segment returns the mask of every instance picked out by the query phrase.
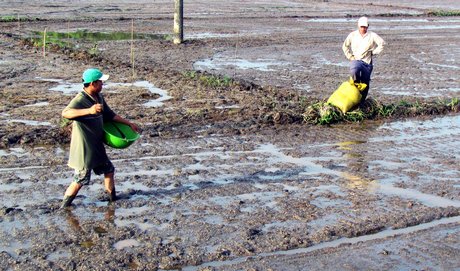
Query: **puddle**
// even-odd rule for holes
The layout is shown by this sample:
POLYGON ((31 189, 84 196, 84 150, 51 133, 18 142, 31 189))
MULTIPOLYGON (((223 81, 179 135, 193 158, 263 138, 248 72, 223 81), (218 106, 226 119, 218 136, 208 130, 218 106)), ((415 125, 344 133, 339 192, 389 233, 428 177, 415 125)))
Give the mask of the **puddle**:
POLYGON ((331 192, 337 195, 341 196, 345 196, 345 194, 339 186, 335 185, 319 185, 321 186, 313 187, 306 190, 309 191, 313 191, 312 194, 316 196, 316 195, 320 195, 329 192, 331 192))
POLYGON ((266 253, 261 253, 254 255, 241 257, 226 261, 217 261, 205 263, 197 266, 190 266, 184 267, 180 270, 187 271, 191 271, 200 270, 206 267, 221 267, 229 265, 235 265, 246 261, 251 258, 256 258, 260 261, 263 257, 281 256, 285 256, 308 253, 319 250, 330 248, 336 248, 342 245, 346 245, 348 246, 364 242, 392 237, 405 234, 409 234, 423 230, 429 229, 438 226, 453 223, 460 223, 460 216, 457 217, 445 218, 427 223, 417 225, 401 229, 389 229, 373 234, 350 238, 342 238, 329 242, 322 243, 309 247, 283 251, 278 251, 266 253))
POLYGON ((48 106, 49 104, 49 102, 40 102, 33 104, 25 105, 25 107, 39 107, 48 106))
MULTIPOLYGON (((371 18, 372 30, 378 31, 383 30, 428 30, 451 29, 456 29, 460 28, 460 20, 455 18, 449 19, 416 19, 418 18, 410 19, 385 19, 371 18)), ((324 23, 331 24, 348 25, 346 24, 355 25, 356 23, 356 19, 338 18, 318 18, 314 19, 300 20, 302 22, 323 24, 324 23)))
POLYGON ((294 84, 293 87, 298 90, 302 91, 307 92, 307 93, 311 91, 312 89, 311 85, 307 84, 294 84))
MULTIPOLYGON (((122 87, 128 88, 131 87, 146 88, 151 94, 157 94, 161 97, 147 102, 142 105, 149 107, 158 107, 163 106, 164 102, 174 97, 168 95, 167 91, 161 89, 156 87, 148 81, 137 81, 133 83, 118 83, 110 82, 104 83, 103 87, 105 90, 114 91, 116 92, 117 88, 122 87)), ((81 83, 71 83, 58 79, 44 79, 38 78, 45 81, 56 82, 60 84, 49 89, 51 91, 58 91, 63 93, 67 95, 75 94, 81 91, 83 87, 81 83)))
MULTIPOLYGON (((373 137, 368 140, 370 143, 385 142, 411 142, 423 139, 428 139, 432 140, 439 138, 455 137, 460 131, 460 116, 448 116, 446 117, 436 118, 432 120, 423 121, 400 121, 383 124, 376 130, 389 130, 392 134, 388 136, 381 136, 373 137)), ((450 150, 446 150, 448 154, 450 150)))
POLYGON ((207 32, 205 33, 195 33, 185 34, 185 39, 200 39, 219 38, 226 38, 237 37, 241 35, 242 34, 237 33, 231 34, 213 33, 207 32))
POLYGON ((381 194, 397 196, 403 198, 416 200, 429 207, 447 207, 451 206, 456 207, 460 207, 460 201, 452 200, 434 195, 428 194, 423 193, 413 189, 401 188, 395 187, 391 185, 387 184, 382 184, 376 183, 376 192, 381 194))
POLYGON ((227 57, 220 54, 216 54, 212 59, 207 59, 196 61, 193 65, 194 70, 218 70, 231 68, 243 70, 247 70, 251 69, 266 72, 275 71, 279 69, 278 66, 285 66, 291 63, 275 60, 277 59, 262 59, 250 60, 234 58, 227 57))
POLYGON ((5 121, 8 123, 21 123, 26 125, 35 126, 48 126, 53 127, 56 125, 52 125, 50 122, 42 121, 26 120, 20 119, 10 119, 5 121))
MULTIPOLYGON (((455 65, 451 65, 439 64, 428 62, 413 55, 411 55, 410 58, 417 62, 422 64, 425 65, 433 66, 438 67, 445 69, 460 70, 460 66, 455 65)), ((460 24, 459 27, 460 29, 460 24)))
POLYGON ((223 220, 222 216, 216 215, 209 215, 204 218, 204 222, 209 223, 207 224, 218 225, 224 225, 225 223, 224 218, 223 220))
POLYGON ((56 251, 51 253, 46 256, 46 259, 50 261, 56 261, 62 259, 69 259, 71 257, 71 253, 68 251, 62 250, 58 250, 56 251))
POLYGON ((241 107, 238 105, 227 105, 225 106, 215 106, 215 109, 237 109, 241 107))
POLYGON ((46 166, 29 166, 27 167, 21 167, 5 168, 0 168, 0 172, 11 171, 25 170, 36 169, 40 169, 49 168, 46 166))
POLYGON ((242 201, 246 202, 248 201, 253 202, 257 202, 257 204, 249 204, 249 206, 239 209, 243 212, 253 213, 256 210, 264 207, 276 209, 277 202, 274 199, 278 197, 282 197, 284 193, 278 192, 253 192, 255 193, 250 193, 233 196, 218 196, 207 199, 209 201, 224 208, 228 208, 232 204, 236 202, 242 201))
POLYGON ((18 259, 22 251, 24 251, 28 250, 32 247, 32 243, 29 241, 14 241, 5 243, 4 239, 3 242, 4 243, 0 243, 2 248, 1 250, 6 252, 13 257, 13 258, 18 259))
POLYGON ((286 155, 279 149, 275 145, 271 144, 263 144, 258 147, 253 153, 265 153, 269 155, 269 157, 266 162, 268 166, 276 165, 282 163, 292 164, 306 168, 298 175, 315 175, 323 173, 324 174, 338 175, 341 173, 326 168, 316 163, 317 159, 316 157, 299 157, 299 158, 286 155))
POLYGON ((316 68, 323 68, 323 66, 328 66, 333 65, 331 66, 348 67, 350 62, 344 61, 336 63, 332 62, 333 61, 328 60, 323 56, 321 54, 317 54, 312 56, 319 65, 314 65, 311 67, 316 68))
POLYGON ((31 154, 22 148, 10 148, 6 150, 0 149, 0 157, 3 156, 8 156, 13 155, 18 157, 29 156, 31 154))
POLYGON ((82 90, 83 87, 81 83, 68 83, 63 81, 59 81, 60 85, 53 87, 48 90, 52 91, 56 91, 61 92, 66 95, 76 94, 77 93, 82 90))
POLYGON ((331 199, 324 197, 318 197, 310 201, 310 204, 314 205, 319 208, 324 209, 328 208, 329 207, 339 207, 346 208, 351 206, 352 204, 348 201, 341 199, 331 199))
POLYGON ((127 248, 137 247, 141 245, 137 240, 133 239, 125 239, 127 240, 122 240, 115 243, 113 246, 115 249, 120 250, 127 248))
MULTIPOLYGON (((46 40, 47 44, 56 44, 62 46, 67 46, 71 47, 75 46, 80 42, 91 42, 108 41, 137 40, 171 40, 171 36, 168 34, 154 34, 123 32, 93 32, 83 29, 72 32, 69 31, 65 32, 60 32, 46 31, 46 40)), ((34 31, 31 39, 39 45, 42 44, 43 40, 44 32, 34 31)))
POLYGON ((154 85, 147 81, 139 81, 132 84, 137 87, 142 87, 148 89, 152 94, 156 94, 160 95, 160 97, 156 99, 150 101, 144 104, 144 106, 149 107, 159 107, 163 105, 164 104, 163 102, 173 98, 167 94, 167 91, 161 89, 154 86, 154 85))

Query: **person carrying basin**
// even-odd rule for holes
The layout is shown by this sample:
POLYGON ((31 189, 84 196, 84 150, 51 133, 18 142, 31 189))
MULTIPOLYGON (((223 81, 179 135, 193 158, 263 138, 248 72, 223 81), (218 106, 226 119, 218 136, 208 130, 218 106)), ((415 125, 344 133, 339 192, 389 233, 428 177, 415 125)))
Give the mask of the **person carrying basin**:
POLYGON ((372 71, 373 71, 373 57, 381 53, 383 50, 385 43, 383 39, 380 36, 373 32, 368 30, 369 25, 367 17, 361 17, 358 21, 358 29, 350 33, 345 40, 343 44, 342 49, 347 59, 350 60, 350 75, 355 83, 364 83, 367 85, 365 89, 361 91, 362 99, 361 97, 360 105, 364 102, 368 94, 372 71))
POLYGON ((113 121, 123 123, 131 127, 134 131, 139 132, 139 127, 135 124, 125 119, 114 113, 105 101, 102 93, 103 81, 107 80, 109 76, 104 74, 98 69, 91 68, 84 71, 82 76, 83 90, 75 96, 62 112, 62 117, 73 120, 72 127, 72 131, 68 164, 71 168, 75 169, 73 180, 65 192, 61 208, 69 207, 83 185, 88 185, 91 177, 91 171, 98 175, 104 174, 104 185, 109 197, 109 202, 116 201, 116 194, 114 176, 115 168, 108 157, 103 143, 104 135, 103 125, 105 121, 113 121))

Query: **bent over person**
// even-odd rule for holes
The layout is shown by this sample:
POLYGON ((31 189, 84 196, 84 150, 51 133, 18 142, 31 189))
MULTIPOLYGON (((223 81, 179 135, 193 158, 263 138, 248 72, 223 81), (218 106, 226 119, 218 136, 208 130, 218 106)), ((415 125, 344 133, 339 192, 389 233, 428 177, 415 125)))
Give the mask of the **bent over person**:
POLYGON ((88 185, 91 177, 91 171, 98 175, 104 174, 104 185, 109 197, 109 202, 116 201, 116 195, 114 177, 114 172, 115 168, 107 156, 103 141, 104 136, 103 125, 104 121, 114 121, 123 123, 129 125, 134 131, 139 131, 138 126, 123 118, 114 113, 105 101, 101 92, 103 85, 103 81, 107 80, 109 76, 103 74, 100 70, 92 68, 85 71, 82 76, 83 86, 83 91, 76 95, 62 112, 62 116, 67 119, 73 120, 69 159, 68 164, 71 168, 75 169, 73 180, 65 192, 61 208, 70 206, 72 202, 83 185, 88 185))
POLYGON ((362 94, 361 103, 366 99, 368 93, 371 76, 373 69, 373 56, 380 54, 383 50, 385 42, 380 36, 375 33, 368 30, 369 25, 367 17, 361 17, 358 21, 358 29, 350 33, 345 40, 343 44, 342 49, 347 59, 350 60, 350 75, 355 82, 367 84, 367 87, 360 93, 362 94))

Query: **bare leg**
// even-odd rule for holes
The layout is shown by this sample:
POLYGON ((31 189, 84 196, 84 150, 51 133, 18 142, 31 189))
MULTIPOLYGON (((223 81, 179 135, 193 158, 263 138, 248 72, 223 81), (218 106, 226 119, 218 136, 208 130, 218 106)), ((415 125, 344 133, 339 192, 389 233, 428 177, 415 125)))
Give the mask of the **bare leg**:
POLYGON ((67 189, 64 196, 62 203, 61 208, 69 207, 81 188, 82 186, 81 184, 74 182, 72 182, 67 189))
POLYGON ((110 173, 108 173, 104 175, 104 182, 105 188, 109 195, 109 201, 112 202, 116 200, 116 193, 114 177, 114 172, 110 173))

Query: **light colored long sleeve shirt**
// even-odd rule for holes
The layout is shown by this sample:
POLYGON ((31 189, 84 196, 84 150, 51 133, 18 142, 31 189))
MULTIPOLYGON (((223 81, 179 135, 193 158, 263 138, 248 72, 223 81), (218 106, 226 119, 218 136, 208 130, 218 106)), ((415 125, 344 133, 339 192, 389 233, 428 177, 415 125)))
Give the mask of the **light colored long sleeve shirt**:
POLYGON ((352 60, 361 60, 369 64, 372 62, 372 56, 380 54, 383 50, 385 43, 383 39, 380 36, 373 32, 369 31, 363 36, 359 33, 359 29, 350 33, 347 37, 343 44, 342 49, 347 59, 352 60))

